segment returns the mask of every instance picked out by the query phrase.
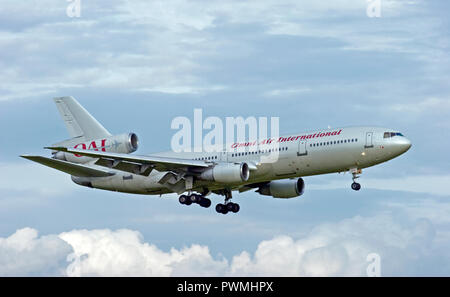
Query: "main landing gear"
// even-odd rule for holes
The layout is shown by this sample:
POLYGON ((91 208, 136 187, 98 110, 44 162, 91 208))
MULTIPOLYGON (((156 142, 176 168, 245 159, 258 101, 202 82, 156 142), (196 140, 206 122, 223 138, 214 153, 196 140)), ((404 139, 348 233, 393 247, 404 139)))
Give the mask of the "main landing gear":
POLYGON ((208 208, 211 206, 211 200, 202 195, 195 194, 192 194, 188 195, 181 195, 179 198, 179 202, 184 205, 190 205, 193 203, 199 204, 201 207, 208 208))
POLYGON ((229 201, 232 197, 231 191, 229 190, 228 190, 224 192, 225 197, 225 201, 224 204, 219 203, 219 204, 216 205, 216 211, 217 213, 226 214, 229 212, 231 212, 235 213, 239 212, 240 208, 239 204, 229 201))
POLYGON ((356 191, 359 191, 361 189, 361 185, 355 181, 355 180, 361 176, 357 175, 362 173, 362 170, 360 169, 352 169, 351 172, 353 176, 352 181, 353 179, 353 183, 351 184, 351 188, 356 191))

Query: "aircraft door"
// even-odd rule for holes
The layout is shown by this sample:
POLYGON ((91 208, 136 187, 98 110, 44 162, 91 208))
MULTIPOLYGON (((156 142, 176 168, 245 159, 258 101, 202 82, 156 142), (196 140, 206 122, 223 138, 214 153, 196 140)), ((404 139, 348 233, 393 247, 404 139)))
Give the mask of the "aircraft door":
POLYGON ((303 140, 299 141, 298 148, 297 156, 303 156, 307 155, 307 141, 304 140, 302 141, 303 140))
POLYGON ((220 154, 220 160, 223 162, 227 162, 228 156, 226 150, 223 150, 220 154))
POLYGON ((365 148, 372 148, 373 146, 373 132, 367 132, 366 135, 366 141, 365 148))

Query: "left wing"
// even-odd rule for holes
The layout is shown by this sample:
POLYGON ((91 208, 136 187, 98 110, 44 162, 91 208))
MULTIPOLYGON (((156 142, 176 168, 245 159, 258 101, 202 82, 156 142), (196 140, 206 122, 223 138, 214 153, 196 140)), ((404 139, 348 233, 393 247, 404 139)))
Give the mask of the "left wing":
POLYGON ((100 168, 92 168, 92 167, 80 164, 76 164, 62 160, 52 159, 40 156, 22 155, 22 157, 41 164, 75 176, 82 177, 102 177, 111 176, 115 174, 104 169, 100 168))
POLYGON ((147 156, 132 155, 126 154, 105 152, 89 150, 72 149, 64 147, 47 147, 45 148, 79 155, 99 159, 94 163, 97 165, 103 166, 142 175, 148 176, 153 169, 160 171, 175 171, 189 167, 206 168, 211 167, 212 163, 187 159, 165 157, 147 156))

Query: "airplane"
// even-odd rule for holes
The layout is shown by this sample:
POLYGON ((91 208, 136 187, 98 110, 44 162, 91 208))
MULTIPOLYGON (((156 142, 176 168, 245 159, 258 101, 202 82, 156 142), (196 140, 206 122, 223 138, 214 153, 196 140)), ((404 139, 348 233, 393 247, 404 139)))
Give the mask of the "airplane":
POLYGON ((348 172, 352 174, 351 188, 357 192, 362 186, 356 182, 364 169, 388 161, 408 151, 412 143, 401 133, 393 129, 364 126, 327 129, 250 142, 236 142, 217 152, 163 152, 143 156, 130 154, 137 150, 139 141, 135 133, 113 135, 107 130, 76 100, 70 96, 53 98, 62 117, 71 138, 45 148, 51 150, 52 158, 32 155, 22 155, 22 157, 69 174, 73 182, 81 186, 125 193, 155 195, 177 193, 181 204, 186 205, 197 204, 205 208, 210 207, 212 202, 208 197, 212 193, 224 196, 224 202, 216 205, 216 212, 223 214, 240 212, 240 205, 231 201, 233 191, 243 192, 253 190, 262 195, 278 198, 296 198, 304 193, 305 183, 302 177, 322 174, 348 172))

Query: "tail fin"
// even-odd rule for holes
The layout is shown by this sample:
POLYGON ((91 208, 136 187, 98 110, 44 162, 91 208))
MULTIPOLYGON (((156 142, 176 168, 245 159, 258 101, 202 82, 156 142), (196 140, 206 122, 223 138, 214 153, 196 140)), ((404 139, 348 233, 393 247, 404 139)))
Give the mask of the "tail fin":
POLYGON ((81 141, 87 141, 104 137, 111 136, 111 135, 89 112, 78 103, 78 101, 71 96, 64 97, 58 97, 54 98, 56 105, 61 116, 72 139, 58 143, 61 145, 69 144, 81 141))

